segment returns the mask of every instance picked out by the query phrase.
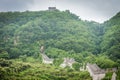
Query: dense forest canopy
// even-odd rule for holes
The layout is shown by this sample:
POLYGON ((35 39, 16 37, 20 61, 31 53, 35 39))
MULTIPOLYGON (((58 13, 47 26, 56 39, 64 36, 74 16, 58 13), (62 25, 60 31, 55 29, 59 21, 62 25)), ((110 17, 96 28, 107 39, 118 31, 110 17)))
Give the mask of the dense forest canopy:
MULTIPOLYGON (((99 29, 99 25, 100 24, 92 22, 94 23, 85 22, 79 19, 78 16, 77 16, 73 14, 68 11, 61 12, 59 11, 42 11, 38 12, 22 12, 24 13, 16 12, 12 12, 2 13, 0 14, 1 16, 1 24, 3 24, 1 32, 1 39, 3 40, 2 43, 4 42, 6 43, 1 45, 4 45, 4 49, 6 49, 8 45, 8 44, 12 46, 11 48, 15 48, 14 47, 14 43, 15 39, 18 45, 16 46, 17 48, 22 46, 22 47, 26 45, 26 46, 34 44, 43 45, 45 45, 47 49, 47 47, 53 47, 67 51, 73 50, 76 53, 87 51, 94 53, 96 53, 95 50, 96 45, 97 41, 95 38, 97 38, 96 35, 99 35, 99 31, 98 29, 97 33, 93 30, 96 29, 97 31, 96 27, 97 25, 99 29), (95 26, 92 27, 93 23, 95 26), (89 25, 90 23, 90 27, 89 25), (23 44, 25 45, 22 45, 23 44)), ((27 47, 25 48, 31 48, 29 47, 31 46, 27 47)), ((39 46, 35 46, 33 47, 37 47, 39 46)))
MULTIPOLYGON (((42 58, 39 56, 40 52, 40 47, 43 46, 45 47, 45 52, 50 58, 54 58, 56 61, 54 62, 62 62, 59 60, 65 57, 71 57, 75 59, 78 63, 88 63, 86 62, 96 63, 103 68, 111 67, 115 67, 120 65, 120 13, 119 13, 107 21, 102 24, 92 21, 84 21, 79 18, 79 17, 67 10, 65 11, 61 11, 57 10, 51 11, 47 10, 45 11, 37 11, 31 12, 33 11, 19 12, 0 12, 0 58, 11 59, 29 57, 33 56, 35 58, 42 58)), ((54 64, 58 64, 60 63, 56 63, 54 64)))

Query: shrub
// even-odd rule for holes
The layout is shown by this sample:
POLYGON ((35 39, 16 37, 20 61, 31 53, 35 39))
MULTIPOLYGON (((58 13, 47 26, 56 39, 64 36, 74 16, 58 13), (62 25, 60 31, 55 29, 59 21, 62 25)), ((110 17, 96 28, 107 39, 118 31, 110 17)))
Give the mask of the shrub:
POLYGON ((25 55, 21 55, 19 58, 24 62, 26 62, 26 60, 27 56, 25 55))
POLYGON ((0 66, 5 67, 7 67, 11 65, 13 63, 11 61, 3 59, 0 59, 0 66))
POLYGON ((78 62, 75 63, 72 65, 75 70, 78 71, 80 70, 80 63, 76 63, 78 62))
POLYGON ((0 58, 5 58, 5 59, 9 58, 8 52, 6 51, 2 51, 4 52, 0 53, 0 58))

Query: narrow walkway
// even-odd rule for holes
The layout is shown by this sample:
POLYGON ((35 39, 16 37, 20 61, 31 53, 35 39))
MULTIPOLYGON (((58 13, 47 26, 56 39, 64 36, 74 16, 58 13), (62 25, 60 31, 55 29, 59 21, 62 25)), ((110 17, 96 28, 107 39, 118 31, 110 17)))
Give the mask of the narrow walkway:
POLYGON ((116 80, 116 76, 117 76, 115 72, 114 72, 112 76, 112 79, 110 80, 116 80))

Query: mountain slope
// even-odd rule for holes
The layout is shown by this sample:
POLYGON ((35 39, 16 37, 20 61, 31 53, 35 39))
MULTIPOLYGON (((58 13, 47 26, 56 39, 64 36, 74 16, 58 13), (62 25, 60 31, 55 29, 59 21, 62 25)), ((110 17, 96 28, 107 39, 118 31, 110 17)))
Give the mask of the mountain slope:
POLYGON ((103 24, 104 26, 104 32, 103 39, 101 45, 102 52, 106 54, 112 59, 115 61, 119 62, 120 64, 120 13, 117 14, 108 21, 103 24))
MULTIPOLYGON (((74 80, 79 79, 86 79, 91 80, 91 78, 88 72, 80 72, 78 68, 86 66, 86 63, 95 63, 102 68, 106 69, 109 68, 118 67, 117 76, 118 74, 117 79, 119 80, 119 76, 120 70, 119 71, 120 62, 120 13, 119 13, 109 20, 102 24, 101 24, 94 22, 84 21, 80 19, 74 14, 73 14, 67 10, 68 11, 58 11, 60 10, 51 11, 47 10, 49 11, 42 11, 32 12, 28 11, 24 12, 1 12, 0 15, 0 73, 1 79, 22 79, 20 78, 27 79, 51 79, 51 80, 55 79, 66 80, 70 79, 74 80), (64 68, 66 69, 61 69, 59 66, 65 57, 70 58, 74 58, 76 62, 76 63, 72 65, 74 69, 70 69, 69 67, 64 68), (47 65, 42 63, 42 57, 40 54, 40 49, 41 45, 45 47, 44 51, 47 56, 54 59, 53 64, 51 65, 47 65), (30 77, 33 76, 35 77, 30 77)), ((104 79, 108 79, 110 77, 109 75, 104 79)))
MULTIPOLYGON (((41 11, 39 12, 22 12, 24 13, 14 12, 15 13, 10 12, 6 13, 1 13, 0 16, 2 17, 1 24, 3 24, 2 28, 1 29, 1 43, 3 50, 7 51, 9 55, 10 54, 13 53, 14 55, 14 51, 18 52, 18 56, 22 54, 32 55, 35 52, 39 53, 39 48, 42 44, 43 45, 47 48, 49 47, 56 48, 66 51, 66 53, 69 53, 69 51, 72 51, 76 53, 80 53, 86 51, 93 53, 96 53, 95 50, 96 45, 95 38, 97 38, 95 33, 90 30, 93 29, 89 27, 92 27, 88 25, 88 23, 81 20, 75 15, 71 13, 68 11, 63 12, 57 11, 41 11), (2 15, 4 14, 4 16, 2 15), (9 48, 11 49, 8 49, 9 48)), ((12 54, 11 58, 14 57, 12 54)), ((97 23, 93 25, 98 25, 97 23)))

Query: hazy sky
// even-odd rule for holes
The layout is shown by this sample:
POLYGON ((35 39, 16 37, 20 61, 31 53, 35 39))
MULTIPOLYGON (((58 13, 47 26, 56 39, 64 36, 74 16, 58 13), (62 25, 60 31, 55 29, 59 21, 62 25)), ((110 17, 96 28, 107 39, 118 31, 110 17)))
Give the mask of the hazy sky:
POLYGON ((86 20, 92 20, 98 22, 102 22, 106 20, 107 20, 113 16, 118 12, 120 11, 120 0, 0 0, 0 12, 5 11, 23 11, 30 10, 30 11, 47 10, 48 7, 51 6, 55 6, 58 8, 56 9, 63 10, 69 10, 73 13, 74 13, 79 16, 80 16, 81 19, 86 20))

